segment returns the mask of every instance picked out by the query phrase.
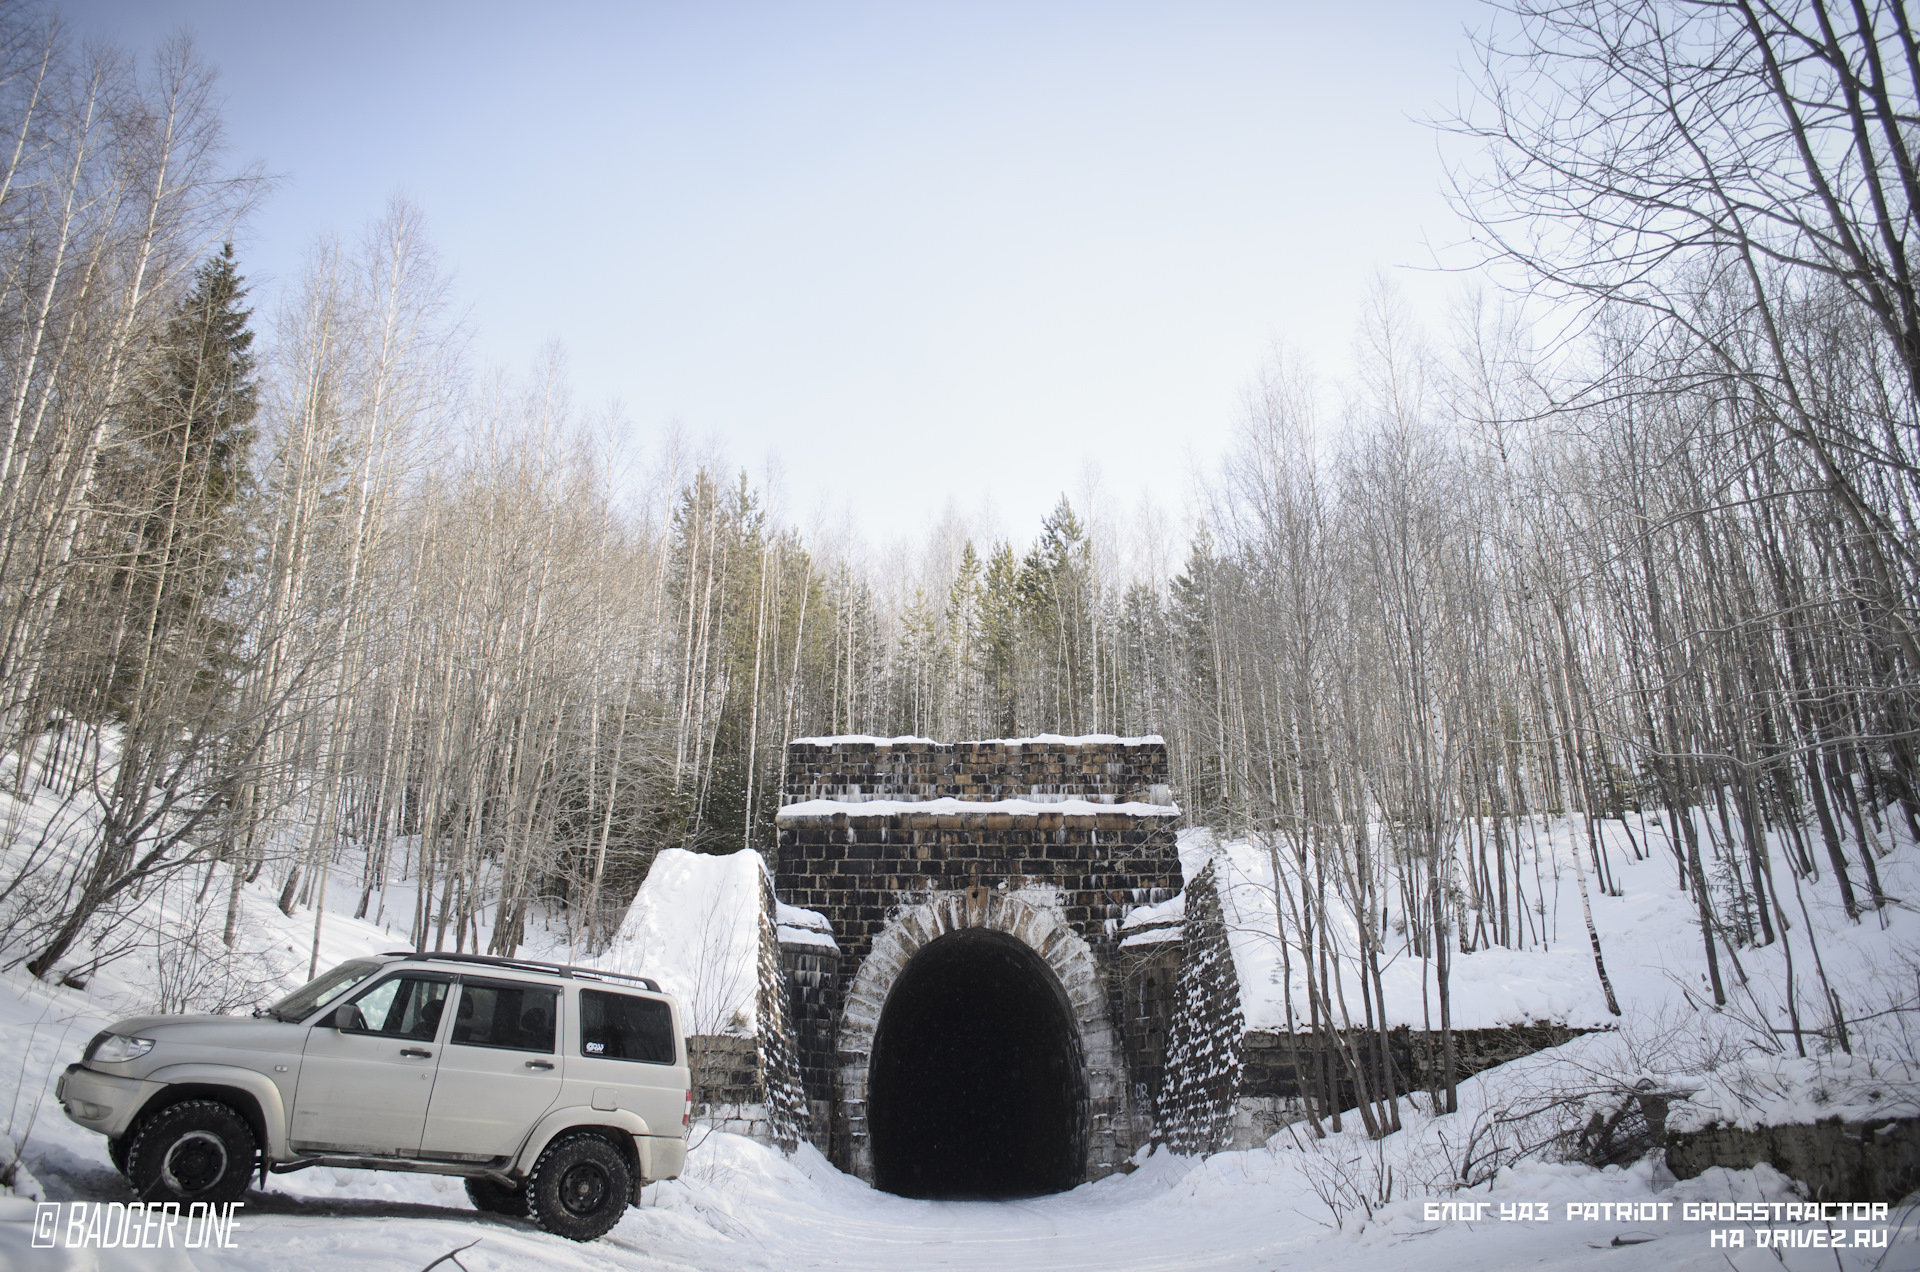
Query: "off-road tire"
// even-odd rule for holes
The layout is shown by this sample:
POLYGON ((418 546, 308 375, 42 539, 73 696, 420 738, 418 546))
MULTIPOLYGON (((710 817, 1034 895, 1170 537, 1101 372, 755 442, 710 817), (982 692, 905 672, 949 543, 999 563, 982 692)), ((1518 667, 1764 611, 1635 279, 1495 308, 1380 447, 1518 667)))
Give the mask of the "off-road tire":
POLYGON ((508 1188, 490 1179, 469 1176, 465 1182, 466 1192, 473 1205, 481 1211, 513 1218, 526 1218, 529 1212, 528 1189, 525 1184, 518 1188, 508 1188))
POLYGON ((125 1177, 128 1169, 128 1153, 133 1138, 133 1134, 126 1134, 117 1139, 109 1139, 107 1146, 110 1160, 117 1171, 125 1177))
POLYGON ((558 1138, 544 1149, 535 1164, 525 1188, 529 1217, 547 1231, 580 1242, 595 1240, 618 1224, 632 1197, 632 1176, 625 1156, 607 1140, 595 1134, 579 1133, 558 1138))
POLYGON ((244 1195, 256 1165, 257 1145, 252 1130, 242 1116, 222 1102, 202 1099, 185 1101, 166 1108, 146 1119, 127 1141, 125 1172, 137 1197, 146 1202, 221 1203, 237 1201, 244 1195))

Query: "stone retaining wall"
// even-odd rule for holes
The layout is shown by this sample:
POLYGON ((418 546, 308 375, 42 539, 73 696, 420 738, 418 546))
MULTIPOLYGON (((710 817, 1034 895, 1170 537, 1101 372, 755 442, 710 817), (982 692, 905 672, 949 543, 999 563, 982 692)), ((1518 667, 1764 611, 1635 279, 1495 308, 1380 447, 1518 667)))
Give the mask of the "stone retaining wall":
MULTIPOLYGON (((1321 1052, 1313 1035, 1254 1030, 1247 1033, 1243 1045, 1243 1094, 1297 1101, 1306 1090, 1318 1090, 1321 1052)), ((1483 1070, 1571 1040, 1586 1031, 1555 1024, 1454 1030, 1456 1080, 1463 1080, 1483 1070)), ((1405 1027, 1388 1031, 1387 1050, 1393 1064, 1394 1092, 1404 1096, 1409 1090, 1436 1091, 1444 1090, 1443 1037, 1439 1031, 1418 1031, 1405 1027)), ((1370 1089, 1381 1091, 1378 1035, 1368 1030, 1350 1030, 1345 1034, 1361 1057, 1370 1089)), ((1359 1098, 1337 1053, 1330 1051, 1341 1108, 1356 1107, 1359 1098)))
POLYGON ((1693 1178, 1712 1166, 1746 1170, 1764 1161, 1807 1186, 1810 1200, 1897 1203, 1920 1188, 1920 1118, 1901 1118, 1845 1123, 1837 1119, 1814 1124, 1766 1127, 1750 1130, 1715 1125, 1696 1132, 1666 1134, 1666 1161, 1677 1178, 1693 1178))
MULTIPOLYGON (((1122 1006, 1118 1018, 1140 1017, 1140 1024, 1126 1030, 1130 1060, 1138 1066, 1136 1082, 1154 1085, 1155 1138, 1180 1152, 1197 1154, 1258 1146, 1287 1124, 1305 1119, 1308 1095, 1317 1095, 1330 1077, 1338 1110, 1354 1109, 1360 1102, 1337 1035, 1244 1029, 1239 993, 1212 864, 1188 884, 1180 939, 1144 946, 1155 976, 1177 975, 1177 982, 1163 1008, 1150 1005, 1150 986, 1138 971, 1124 993, 1138 995, 1139 1007, 1122 1006), (1164 1017, 1164 1071, 1156 1067, 1153 1026, 1164 1017)), ((1550 1024, 1453 1031, 1457 1081, 1489 1068, 1565 1042, 1587 1031, 1550 1024)), ((1444 1039, 1440 1032, 1399 1028, 1386 1033, 1394 1094, 1444 1090, 1444 1039)), ((1376 1098, 1383 1087, 1379 1036, 1371 1030, 1350 1030, 1344 1039, 1358 1054, 1363 1075, 1376 1098)))

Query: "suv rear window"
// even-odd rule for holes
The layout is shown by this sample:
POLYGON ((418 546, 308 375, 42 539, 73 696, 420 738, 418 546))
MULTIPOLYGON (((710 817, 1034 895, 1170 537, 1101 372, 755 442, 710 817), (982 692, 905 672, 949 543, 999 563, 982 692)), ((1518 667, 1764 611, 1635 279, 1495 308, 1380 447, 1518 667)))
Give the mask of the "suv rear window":
POLYGON ((463 977, 461 994, 450 1042, 455 1044, 553 1053, 559 992, 552 988, 507 981, 483 981, 463 977))
POLYGON ((627 1060, 658 1064, 674 1064, 676 1048, 674 1042, 671 1010, 666 1002, 627 994, 584 989, 580 991, 581 1017, 581 1054, 588 1057, 627 1060))

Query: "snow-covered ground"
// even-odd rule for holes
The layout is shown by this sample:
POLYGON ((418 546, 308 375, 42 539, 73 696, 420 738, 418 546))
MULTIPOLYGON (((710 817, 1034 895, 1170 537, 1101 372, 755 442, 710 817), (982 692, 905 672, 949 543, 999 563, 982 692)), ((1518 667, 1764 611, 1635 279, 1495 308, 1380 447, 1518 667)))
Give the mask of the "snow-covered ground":
MULTIPOLYGON (((798 1269, 1145 1272, 1396 1267, 1413 1258, 1425 1272, 1474 1272, 1507 1267, 1675 1269, 1808 1272, 1920 1269, 1913 1215, 1896 1208, 1882 1223, 1779 1222, 1770 1226, 1802 1231, 1893 1229, 1884 1250, 1755 1249, 1748 1225, 1688 1220, 1688 1203, 1797 1201, 1792 1184, 1765 1167, 1661 1185, 1647 1161, 1626 1169, 1524 1163, 1469 1194, 1447 1190, 1466 1127, 1487 1104, 1493 1074, 1462 1085, 1462 1112, 1451 1119, 1412 1114, 1405 1132, 1375 1144, 1353 1130, 1317 1145, 1282 1135, 1264 1148, 1198 1160, 1155 1153, 1133 1171, 1058 1195, 1013 1202, 929 1202, 890 1197, 838 1172, 809 1146, 787 1157, 727 1134, 701 1135, 684 1179, 653 1185, 607 1238, 582 1246, 470 1208, 456 1180, 321 1169, 270 1178, 267 1190, 250 1192, 230 1249, 189 1251, 33 1249, 30 1198, 0 1198, 0 1269, 156 1268, 415 1271, 455 1248, 467 1272, 537 1267, 791 1272, 798 1269), (1427 1204, 1488 1203, 1473 1219, 1429 1218, 1427 1204), (1748 1235, 1745 1249, 1718 1249, 1711 1234, 1740 1226, 1748 1235), (1398 1201, 1377 1200, 1393 1177, 1398 1201), (1569 1204, 1597 1209, 1570 1219, 1569 1204)), ((11 979, 0 990, 0 1035, 27 1088, 102 1020, 77 994, 11 979)), ((51 1201, 125 1202, 130 1192, 106 1160, 103 1142, 44 1108, 26 1153, 41 1196, 51 1201)), ((1537 1086, 1593 1060, 1578 1053, 1613 1041, 1596 1036, 1524 1062, 1537 1086)))
MULTIPOLYGON (((1859 1022, 1860 1057, 1799 1059, 1755 1050, 1753 1029, 1784 1024, 1772 949, 1741 951, 1757 988, 1724 1013, 1699 1012, 1703 967, 1697 926, 1657 829, 1650 859, 1636 862, 1615 823, 1608 846, 1622 895, 1608 896, 1590 879, 1593 914, 1625 1015, 1619 1032, 1593 1035, 1463 1083, 1459 1114, 1438 1117, 1409 1100, 1404 1132, 1372 1143, 1356 1127, 1317 1144, 1286 1130, 1262 1148, 1197 1160, 1156 1153, 1132 1171, 1055 1196, 1005 1203, 912 1201, 875 1192, 804 1147, 790 1159, 740 1138, 698 1130, 686 1177, 654 1186, 608 1237, 583 1247, 471 1209, 457 1180, 321 1168, 273 1178, 249 1195, 232 1249, 80 1252, 31 1247, 34 1202, 121 1204, 131 1198, 98 1137, 70 1123, 49 1098, 54 1078, 99 1027, 175 993, 268 999, 305 980, 315 930, 312 911, 279 912, 269 880, 243 888, 240 969, 221 981, 169 963, 164 951, 184 933, 218 936, 229 878, 192 873, 142 898, 127 955, 93 969, 84 950, 67 961, 87 982, 84 991, 0 972, 0 1134, 22 1147, 14 1189, 0 1188, 0 1268, 421 1268, 455 1248, 466 1271, 531 1267, 735 1269, 1166 1269, 1389 1268, 1410 1257, 1434 1272, 1518 1266, 1732 1270, 1920 1269, 1913 1215, 1896 1207, 1883 1226, 1907 1226, 1885 1249, 1755 1248, 1752 1225, 1688 1220, 1683 1207, 1701 1201, 1790 1202, 1794 1186, 1766 1168, 1662 1182, 1649 1163, 1605 1170, 1533 1160, 1509 1166, 1465 1194, 1454 1187, 1497 1115, 1605 1074, 1685 1080, 1721 1063, 1717 1081, 1701 1083, 1693 1118, 1752 1121, 1912 1111, 1912 1069, 1901 1069, 1884 1018, 1859 1022), (1490 1207, 1470 1220, 1426 1207, 1469 1200, 1490 1207), (1719 1248, 1710 1234, 1737 1226, 1749 1244, 1719 1248), (1568 1205, 1593 1205, 1592 1218, 1569 1218, 1568 1205)), ((1461 1026, 1538 1019, 1607 1024, 1570 867, 1578 826, 1540 825, 1543 949, 1478 951, 1454 963, 1454 1018, 1461 1026)), ((748 927, 714 919, 758 887, 755 860, 667 857, 606 961, 663 980, 705 973, 682 966, 692 946, 744 963, 753 941, 748 927)), ((1824 885, 1789 903, 1798 974, 1809 981, 1812 935, 1851 1015, 1913 991, 1920 920, 1906 900, 1858 925, 1846 921, 1824 885)), ((1235 960, 1255 1028, 1281 1023, 1269 858, 1262 850, 1184 836, 1187 867, 1223 862, 1235 960)), ((414 898, 407 884, 392 884, 366 921, 349 918, 360 862, 348 852, 330 879, 319 964, 404 945, 414 898)), ((43 832, 84 834, 84 817, 45 798, 1 808, 9 861, 43 832)), ((1417 1026, 1430 1003, 1431 966, 1404 954, 1387 969, 1390 1010, 1417 1026)), ((1879 863, 1889 895, 1920 897, 1920 857, 1904 842, 1879 863)), ((569 959, 566 936, 537 930, 526 955, 569 959)), ((727 994, 710 994, 724 1022, 741 1009, 727 994)), ((1768 1227, 1804 1232, 1828 1227, 1782 1219, 1768 1227)), ((780 921, 812 927, 818 917, 792 911, 780 921)))

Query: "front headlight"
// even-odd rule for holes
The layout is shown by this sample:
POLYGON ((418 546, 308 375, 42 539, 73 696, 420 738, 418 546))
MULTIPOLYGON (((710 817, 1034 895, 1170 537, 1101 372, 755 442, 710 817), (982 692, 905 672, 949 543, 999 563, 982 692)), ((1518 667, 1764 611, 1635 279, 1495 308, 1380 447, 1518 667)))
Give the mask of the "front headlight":
POLYGON ((89 1059, 97 1062, 114 1063, 134 1060, 148 1053, 154 1046, 154 1040, 108 1034, 93 1051, 89 1059))

